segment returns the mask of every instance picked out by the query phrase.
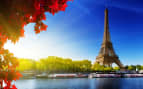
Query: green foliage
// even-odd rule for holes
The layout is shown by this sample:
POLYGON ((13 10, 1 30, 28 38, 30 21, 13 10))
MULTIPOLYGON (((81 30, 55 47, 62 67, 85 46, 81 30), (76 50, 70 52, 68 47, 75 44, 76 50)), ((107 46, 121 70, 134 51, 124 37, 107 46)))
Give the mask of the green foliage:
POLYGON ((115 68, 109 67, 108 67, 98 64, 100 63, 95 63, 94 65, 93 63, 92 70, 95 71, 108 72, 115 70, 119 70, 119 67, 113 67, 115 68))
POLYGON ((130 65, 129 67, 128 65, 128 70, 136 70, 136 66, 132 65, 130 65))
POLYGON ((38 72, 44 72, 55 73, 74 72, 89 72, 91 69, 91 61, 88 60, 74 61, 72 59, 66 58, 57 57, 53 56, 49 56, 48 58, 44 58, 39 60, 40 61, 36 61, 28 59, 19 59, 19 67, 17 67, 17 70, 22 71, 29 71, 34 70, 38 72))
POLYGON ((141 65, 136 65, 137 70, 141 70, 141 65))
POLYGON ((143 70, 143 64, 141 67, 141 70, 143 70))
POLYGON ((112 67, 104 67, 104 71, 108 72, 112 71, 112 67))
POLYGON ((35 70, 36 68, 35 64, 37 63, 33 60, 29 59, 19 59, 19 65, 16 69, 20 71, 24 71, 35 70))
POLYGON ((120 70, 120 68, 116 66, 113 68, 113 70, 118 71, 120 70))
MULTIPOLYGON (((41 72, 56 73, 64 73, 81 72, 85 72, 96 71, 107 72, 114 71, 118 71, 121 69, 118 67, 117 66, 112 68, 113 67, 106 67, 97 63, 96 63, 92 65, 91 63, 92 62, 86 59, 84 60, 73 60, 69 58, 64 58, 53 56, 49 56, 49 57, 41 59, 37 61, 29 59, 19 59, 19 67, 17 67, 17 70, 22 71, 20 72, 27 71, 35 71, 41 73, 41 72)), ((143 66, 139 65, 128 65, 124 67, 127 69, 130 70, 143 70, 143 66)))
POLYGON ((135 70, 140 71, 138 70, 143 70, 143 65, 126 65, 125 68, 129 70, 135 70))
POLYGON ((101 65, 97 63, 95 63, 94 65, 93 63, 92 70, 99 71, 104 71, 104 66, 101 65))

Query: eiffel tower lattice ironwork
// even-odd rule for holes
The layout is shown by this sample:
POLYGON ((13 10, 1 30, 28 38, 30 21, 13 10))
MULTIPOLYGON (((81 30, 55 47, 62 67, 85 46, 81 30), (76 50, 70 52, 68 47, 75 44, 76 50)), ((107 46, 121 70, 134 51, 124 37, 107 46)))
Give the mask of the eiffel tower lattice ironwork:
POLYGON ((113 48, 112 43, 110 39, 109 27, 108 18, 108 10, 106 7, 105 11, 105 15, 104 30, 104 36, 103 41, 99 54, 96 58, 96 63, 98 63, 105 66, 112 66, 113 63, 117 64, 120 68, 123 68, 123 66, 115 52, 113 48))

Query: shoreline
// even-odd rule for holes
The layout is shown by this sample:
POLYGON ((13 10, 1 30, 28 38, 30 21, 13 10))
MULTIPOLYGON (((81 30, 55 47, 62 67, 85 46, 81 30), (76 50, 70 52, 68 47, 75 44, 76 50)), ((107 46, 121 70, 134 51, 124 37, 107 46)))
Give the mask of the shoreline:
POLYGON ((75 78, 143 78, 143 74, 137 74, 139 73, 133 74, 127 74, 129 73, 123 74, 124 73, 116 74, 108 74, 110 73, 106 74, 108 73, 102 74, 104 73, 98 74, 94 73, 84 74, 79 73, 81 74, 73 73, 69 74, 71 73, 64 74, 66 73, 62 74, 44 74, 32 75, 26 74, 28 75, 24 74, 23 73, 23 77, 19 79, 60 79, 75 78))

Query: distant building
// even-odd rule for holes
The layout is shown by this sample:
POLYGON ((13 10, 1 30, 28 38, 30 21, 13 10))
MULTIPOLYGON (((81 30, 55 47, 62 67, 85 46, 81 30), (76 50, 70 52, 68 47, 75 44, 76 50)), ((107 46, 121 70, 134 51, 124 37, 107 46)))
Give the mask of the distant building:
POLYGON ((101 48, 99 54, 96 58, 96 63, 98 63, 105 66, 110 66, 108 67, 112 66, 113 63, 117 64, 122 70, 123 68, 123 66, 115 52, 113 47, 112 44, 110 37, 109 27, 108 16, 108 10, 106 7, 105 11, 105 15, 104 30, 104 35, 103 42, 101 46, 101 48))

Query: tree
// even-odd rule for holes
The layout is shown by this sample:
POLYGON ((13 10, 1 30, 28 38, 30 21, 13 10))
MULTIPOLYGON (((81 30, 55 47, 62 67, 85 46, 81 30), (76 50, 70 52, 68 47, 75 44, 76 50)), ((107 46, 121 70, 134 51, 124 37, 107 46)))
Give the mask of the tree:
POLYGON ((141 65, 136 65, 136 67, 138 71, 141 70, 141 65))
POLYGON ((24 26, 30 23, 35 23, 35 29, 34 29, 36 34, 41 32, 42 31, 46 31, 47 25, 46 25, 41 21, 46 19, 45 12, 48 12, 54 14, 60 11, 64 11, 67 6, 67 2, 71 0, 1 0, 0 7, 0 56, 1 54, 0 63, 0 75, 6 75, 7 73, 2 71, 8 71, 8 73, 14 74, 16 75, 14 76, 9 77, 12 79, 8 79, 7 75, 6 77, 2 76, 0 78, 2 80, 0 83, 0 84, 3 88, 2 82, 4 81, 7 85, 6 88, 10 89, 11 85, 11 80, 18 79, 16 76, 19 76, 18 72, 13 72, 13 70, 18 64, 16 60, 17 60, 9 51, 4 49, 3 47, 7 40, 11 40, 11 42, 16 43, 19 39, 19 38, 24 36, 24 26))
POLYGON ((31 59, 18 59, 19 63, 19 65, 16 69, 19 71, 23 72, 24 71, 34 71, 36 68, 36 61, 35 61, 31 59))
POLYGON ((96 63, 92 66, 92 70, 99 71, 104 71, 104 66, 99 64, 100 63, 96 63))
POLYGON ((120 68, 116 66, 113 68, 113 70, 118 71, 120 70, 120 68))
POLYGON ((112 67, 105 67, 104 70, 105 72, 109 72, 112 71, 112 67))
POLYGON ((136 70, 136 66, 132 65, 130 65, 129 67, 128 65, 128 70, 136 70))
POLYGON ((84 72, 90 72, 91 70, 91 65, 92 67, 91 63, 92 62, 86 59, 82 61, 82 67, 81 65, 82 69, 80 69, 84 72))
POLYGON ((143 70, 143 64, 141 67, 141 70, 143 70))
POLYGON ((17 70, 21 71, 21 72, 25 71, 29 71, 34 70, 38 72, 39 73, 45 72, 48 73, 64 73, 79 72, 90 72, 91 70, 91 61, 87 60, 88 59, 84 60, 80 60, 76 61, 78 60, 71 61, 73 60, 68 58, 64 58, 53 56, 48 56, 50 57, 40 59, 39 61, 35 61, 28 59, 18 59, 20 60, 19 63, 19 67, 18 65, 17 70), (36 70, 35 68, 36 65, 36 70), (26 65, 28 66, 25 66, 26 65))
POLYGON ((125 65, 125 69, 128 69, 129 66, 127 65, 125 65))

